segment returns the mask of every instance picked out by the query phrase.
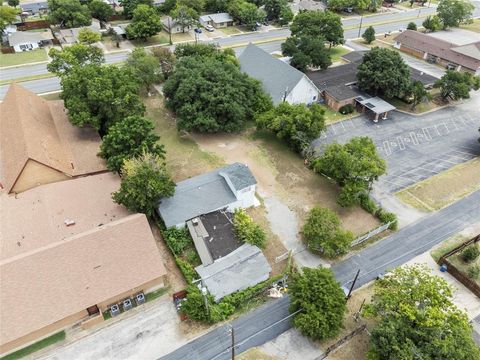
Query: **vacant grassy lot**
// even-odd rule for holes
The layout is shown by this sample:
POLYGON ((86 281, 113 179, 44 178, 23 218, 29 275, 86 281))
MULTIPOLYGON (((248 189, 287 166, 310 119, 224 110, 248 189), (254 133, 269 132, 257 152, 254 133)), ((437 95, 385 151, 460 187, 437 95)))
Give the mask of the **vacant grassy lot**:
POLYGON ((268 355, 261 351, 260 349, 256 348, 252 348, 247 351, 243 353, 238 356, 236 356, 237 360, 281 360, 280 358, 268 355))
MULTIPOLYGON (((448 261, 454 266, 461 272, 472 280, 475 281, 480 287, 480 278, 470 278, 468 275, 469 269, 470 269, 475 266, 480 266, 480 257, 471 262, 465 262, 462 257, 462 254, 463 253, 459 252, 454 255, 448 257, 448 261)), ((480 246, 477 244, 473 245, 469 245, 472 246, 480 246)))
POLYGON ((458 234, 444 241, 433 248, 430 252, 430 254, 435 261, 437 262, 440 258, 442 256, 448 252, 453 250, 453 249, 472 237, 460 234, 458 234))
MULTIPOLYGON (((133 45, 137 47, 141 47, 155 45, 168 44, 169 42, 169 36, 167 32, 163 31, 156 35, 149 38, 145 41, 139 39, 135 40, 130 40, 133 45)), ((172 41, 174 41, 173 39, 174 35, 172 35, 172 41)))
POLYGON ((462 198, 475 191, 480 189, 480 182, 479 178, 480 170, 480 158, 475 159, 453 167, 447 171, 443 172, 403 190, 396 194, 402 201, 412 206, 424 211, 431 211, 440 209, 462 198))
POLYGON ((23 52, 11 54, 4 54, 0 53, 0 67, 12 66, 37 62, 47 61, 48 57, 45 49, 38 49, 36 50, 23 52))
POLYGON ((470 24, 459 26, 463 29, 470 30, 470 31, 479 32, 480 34, 480 19, 474 19, 472 23, 470 24))
POLYGON ((433 89, 428 92, 432 95, 432 100, 428 100, 419 104, 413 110, 411 105, 402 100, 397 98, 391 99, 385 99, 390 103, 397 107, 397 109, 407 112, 415 114, 420 114, 432 110, 437 109, 440 107, 447 105, 447 104, 440 96, 440 89, 433 89))

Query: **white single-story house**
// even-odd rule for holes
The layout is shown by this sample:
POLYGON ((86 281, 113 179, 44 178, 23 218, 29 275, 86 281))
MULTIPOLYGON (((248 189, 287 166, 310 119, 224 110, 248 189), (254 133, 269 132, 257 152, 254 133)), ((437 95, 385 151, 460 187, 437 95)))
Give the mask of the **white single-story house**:
POLYGON ((53 35, 50 29, 46 29, 45 31, 39 32, 17 31, 8 34, 8 39, 9 45, 13 47, 16 52, 21 52, 34 50, 39 48, 39 47, 49 43, 54 39, 53 35))
POLYGON ((303 73, 283 61, 272 56, 260 48, 250 43, 243 51, 238 58, 240 65, 242 71, 261 82, 266 93, 269 94, 272 100, 275 105, 285 101, 291 104, 310 104, 318 101, 319 91, 312 81, 303 73))
MULTIPOLYGON (((161 21, 164 28, 166 32, 173 34, 180 33, 184 32, 181 25, 174 19, 169 16, 168 16, 161 20, 161 21)), ((185 32, 187 32, 190 30, 194 29, 195 27, 191 25, 185 27, 185 32)))
POLYGON ((235 163, 225 167, 197 176, 188 179, 177 183, 174 196, 167 198, 162 198, 159 203, 157 211, 164 222, 166 227, 184 227, 187 221, 201 215, 206 214, 222 209, 232 212, 238 208, 246 208, 260 204, 255 196, 256 186, 256 180, 247 165, 240 163, 235 163))
POLYGON ((22 11, 22 13, 27 13, 31 15, 42 14, 44 14, 48 12, 48 1, 33 1, 31 2, 23 2, 19 5, 22 11))
POLYGON ((216 13, 214 14, 210 14, 204 15, 199 18, 200 23, 202 26, 211 25, 216 28, 222 28, 233 25, 233 19, 230 15, 229 13, 216 13))

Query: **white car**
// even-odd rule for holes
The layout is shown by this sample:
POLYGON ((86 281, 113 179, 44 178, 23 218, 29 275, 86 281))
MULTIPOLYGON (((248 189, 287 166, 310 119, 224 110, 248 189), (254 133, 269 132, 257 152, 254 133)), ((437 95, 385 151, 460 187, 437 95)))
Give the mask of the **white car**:
POLYGON ((207 31, 212 32, 214 31, 214 27, 212 25, 208 24, 204 26, 207 31))

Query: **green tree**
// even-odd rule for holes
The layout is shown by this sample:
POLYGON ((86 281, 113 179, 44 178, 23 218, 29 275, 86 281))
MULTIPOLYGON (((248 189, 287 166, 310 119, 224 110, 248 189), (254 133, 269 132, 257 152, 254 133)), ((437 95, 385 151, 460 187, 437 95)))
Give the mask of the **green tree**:
POLYGON ((268 110, 271 106, 271 102, 263 91, 259 82, 242 73, 237 66, 227 61, 223 61, 215 57, 193 56, 188 56, 179 59, 174 72, 165 83, 163 90, 167 100, 167 105, 176 112, 178 119, 177 125, 181 129, 190 131, 213 132, 223 131, 234 132, 242 129, 247 121, 251 121, 256 114, 268 110))
POLYGON ((223 62, 229 62, 239 67, 239 63, 234 51, 231 49, 220 49, 217 45, 213 44, 206 44, 184 43, 176 46, 174 54, 178 60, 179 59, 189 56, 202 57, 212 57, 223 62))
POLYGON ((80 44, 92 45, 93 44, 100 41, 101 39, 101 34, 93 31, 88 28, 81 28, 78 34, 78 40, 80 44))
POLYGON ((439 30, 442 28, 442 24, 438 16, 436 15, 432 15, 434 16, 428 16, 421 25, 427 30, 431 32, 434 32, 439 30))
POLYGON ((92 25, 91 24, 91 14, 87 5, 83 5, 77 0, 48 0, 49 16, 49 20, 54 24, 58 24, 64 28, 72 28, 92 25))
POLYGON ((288 7, 287 1, 285 0, 265 0, 264 8, 266 12, 268 20, 279 20, 283 8, 288 7))
POLYGON ((264 21, 266 15, 264 11, 258 9, 255 5, 248 2, 242 2, 239 13, 239 19, 242 24, 246 27, 250 29, 256 29, 257 23, 264 21))
POLYGON ((407 29, 408 30, 410 30, 417 31, 417 27, 416 23, 412 22, 410 22, 409 24, 408 22, 407 29))
POLYGON ((343 230, 337 214, 328 208, 314 207, 309 213, 306 221, 301 231, 303 239, 310 250, 319 252, 325 255, 325 256, 333 258, 347 253, 354 238, 353 232, 343 230))
POLYGON ((440 0, 437 9, 438 18, 439 18, 443 26, 443 30, 449 27, 459 27, 459 25, 471 22, 471 18, 473 11, 476 7, 468 1, 464 0, 440 0))
POLYGON ((287 25, 293 20, 294 16, 294 14, 290 7, 287 5, 282 8, 280 13, 279 24, 283 26, 287 25))
POLYGON ((163 29, 159 16, 154 8, 147 5, 140 4, 136 8, 133 13, 132 21, 125 29, 128 39, 140 39, 146 41, 150 37, 155 35, 163 29))
POLYGON ((304 72, 308 70, 308 67, 315 67, 325 69, 332 64, 329 50, 325 47, 323 39, 309 36, 298 37, 294 36, 288 38, 282 45, 282 51, 283 55, 292 57, 290 64, 299 70, 304 72))
POLYGON ((261 227, 253 221, 251 217, 242 209, 236 209, 234 213, 233 222, 234 227, 236 235, 239 240, 244 242, 258 247, 262 249, 266 247, 266 237, 265 233, 261 227))
POLYGON ((205 6, 205 1, 203 0, 177 0, 177 5, 180 6, 184 6, 188 8, 193 9, 197 12, 197 14, 201 13, 204 10, 205 6))
POLYGON ((371 26, 369 26, 365 31, 362 36, 366 43, 371 44, 374 40, 375 42, 375 31, 373 27, 371 26))
POLYGON ((370 344, 369 358, 381 360, 394 359, 453 359, 472 360, 480 358, 480 351, 473 341, 472 336, 472 329, 468 322, 467 316, 452 303, 452 289, 444 279, 433 275, 425 265, 415 265, 397 268, 388 274, 382 279, 375 282, 374 293, 371 304, 366 305, 364 314, 369 317, 375 317, 378 321, 378 325, 373 329, 370 344))
POLYGON ((106 160, 108 168, 112 171, 119 172, 125 160, 131 158, 140 156, 145 152, 155 155, 161 158, 165 158, 165 152, 163 146, 158 143, 160 137, 153 132, 155 128, 151 120, 138 115, 127 117, 117 122, 110 127, 107 135, 103 137, 99 155, 106 160))
POLYGON ((331 270, 324 268, 302 268, 302 274, 296 273, 292 276, 292 280, 289 285, 289 292, 291 301, 290 312, 293 313, 299 311, 293 318, 293 326, 299 330, 302 334, 314 340, 319 340, 336 336, 341 329, 346 308, 345 294, 336 280, 331 270))
POLYGON ((422 83, 419 81, 414 81, 411 85, 410 90, 409 92, 412 99, 412 109, 414 110, 419 103, 429 98, 429 94, 422 83))
POLYGON ((94 64, 89 64, 82 67, 74 67, 61 78, 62 91, 61 96, 65 103, 71 123, 77 126, 91 126, 100 131, 102 135, 106 134, 109 126, 128 116, 143 115, 145 109, 138 94, 140 85, 131 73, 113 65, 109 66, 94 64))
POLYGON ((375 47, 363 56, 363 62, 358 67, 357 73, 358 87, 362 90, 376 95, 381 94, 389 98, 398 97, 402 97, 407 93, 410 86, 410 73, 409 69, 398 52, 390 49, 375 47))
POLYGON ((161 77, 160 72, 160 66, 159 59, 153 55, 149 54, 142 48, 138 48, 133 50, 131 54, 129 54, 126 60, 126 68, 132 72, 135 78, 137 78, 143 86, 145 86, 146 90, 149 91, 151 86, 152 85, 159 82, 161 77))
POLYGON ((476 76, 472 76, 470 73, 453 71, 454 70, 447 70, 445 74, 441 78, 435 82, 434 87, 440 88, 440 94, 445 101, 449 99, 453 100, 466 99, 470 97, 469 92, 471 89, 478 90, 480 86, 480 78, 476 76))
POLYGON ((49 56, 51 60, 47 65, 48 71, 60 76, 66 74, 75 67, 83 66, 89 64, 94 64, 99 65, 104 63, 104 56, 103 52, 100 48, 93 46, 89 46, 82 44, 73 44, 73 45, 63 48, 63 50, 59 50, 55 48, 51 48, 49 52, 49 56))
POLYGON ((128 18, 132 18, 134 12, 138 5, 146 5, 150 7, 154 6, 153 5, 153 0, 120 0, 120 2, 123 8, 123 14, 128 18))
POLYGON ((122 179, 120 189, 111 196, 116 203, 123 205, 130 211, 143 213, 149 217, 153 217, 159 201, 162 197, 169 197, 173 196, 175 189, 175 184, 172 180, 162 157, 153 154, 145 153, 139 157, 129 159, 124 161, 121 172, 122 179))
POLYGON ((7 3, 10 6, 15 8, 19 5, 20 1, 18 0, 8 0, 7 3))
POLYGON ((15 8, 8 6, 0 6, 0 33, 4 33, 3 32, 7 26, 15 21, 18 12, 15 8))
POLYGON ((160 12, 164 14, 168 14, 176 7, 177 3, 177 1, 175 0, 166 0, 159 8, 160 12))
POLYGON ((320 135, 321 131, 325 128, 324 109, 315 103, 310 106, 303 104, 292 105, 286 102, 282 102, 276 107, 260 115, 257 119, 257 127, 260 129, 267 129, 275 133, 277 137, 284 140, 297 152, 301 152, 310 146, 311 142, 320 135))
POLYGON ((185 28, 187 28, 196 24, 198 20, 198 13, 194 9, 181 5, 177 5, 175 9, 171 12, 171 16, 181 27, 183 32, 185 32, 185 28))
POLYGON ((316 172, 321 173, 333 179, 342 189, 338 199, 340 206, 347 206, 359 202, 361 195, 369 191, 374 181, 378 180, 379 177, 385 173, 386 169, 385 161, 377 154, 375 143, 368 137, 354 137, 349 142, 344 145, 333 143, 326 146, 324 154, 313 161, 313 167, 316 172))
POLYGON ((161 71, 164 79, 168 79, 172 72, 173 72, 176 59, 173 53, 168 48, 164 47, 156 47, 152 49, 152 54, 158 59, 160 66, 161 71))
POLYGON ((205 9, 209 12, 217 13, 218 12, 227 12, 230 1, 228 0, 206 0, 205 3, 205 9))
POLYGON ((292 36, 300 37, 307 36, 317 38, 322 38, 329 42, 330 46, 334 46, 342 44, 345 42, 341 20, 340 16, 329 11, 305 11, 300 13, 294 18, 290 28, 292 36))
POLYGON ((112 7, 112 6, 100 0, 92 0, 88 5, 92 17, 104 22, 107 22, 115 13, 115 11, 112 7))

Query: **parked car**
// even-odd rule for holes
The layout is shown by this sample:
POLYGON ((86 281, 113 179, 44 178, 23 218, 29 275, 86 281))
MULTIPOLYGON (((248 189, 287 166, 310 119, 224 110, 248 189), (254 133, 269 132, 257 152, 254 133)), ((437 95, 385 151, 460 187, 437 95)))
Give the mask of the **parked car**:
POLYGON ((202 30, 200 28, 196 28, 195 27, 194 32, 198 34, 202 33, 202 30))
POLYGON ((214 27, 212 25, 208 24, 204 26, 207 31, 212 32, 214 31, 214 27))

